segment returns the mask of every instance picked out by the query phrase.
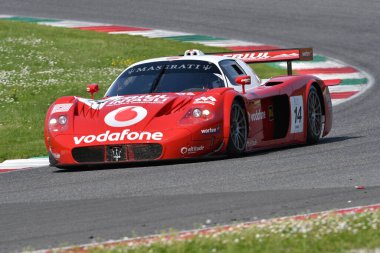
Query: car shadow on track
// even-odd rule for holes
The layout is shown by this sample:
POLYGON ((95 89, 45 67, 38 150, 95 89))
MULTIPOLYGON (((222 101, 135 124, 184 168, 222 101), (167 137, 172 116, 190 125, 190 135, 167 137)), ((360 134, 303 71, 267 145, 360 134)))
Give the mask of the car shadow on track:
POLYGON ((346 140, 362 138, 365 136, 338 136, 336 137, 325 137, 321 139, 317 145, 324 144, 339 142, 346 141, 346 140))
MULTIPOLYGON (((353 139, 362 138, 365 136, 338 136, 336 137, 325 137, 320 139, 318 143, 313 145, 305 144, 298 144, 282 146, 273 148, 269 148, 255 151, 247 153, 241 156, 242 157, 246 157, 264 155, 272 153, 275 151, 288 150, 307 147, 330 144, 335 143, 337 143, 353 139)), ((228 157, 225 159, 234 159, 229 157, 228 157)))
MULTIPOLYGON (((244 154, 238 157, 229 157, 226 155, 221 155, 209 157, 191 158, 190 159, 157 161, 146 161, 132 162, 109 164, 80 166, 76 166, 64 168, 58 168, 53 173, 70 173, 90 171, 123 169, 134 168, 167 166, 179 164, 194 164, 204 162, 208 162, 234 159, 243 157, 258 156, 269 154, 272 152, 282 150, 286 150, 308 146, 305 144, 298 144, 296 145, 286 146, 255 151, 244 154)), ((336 137, 326 137, 321 139, 317 145, 322 145, 350 140, 351 139, 361 138, 364 136, 338 136, 336 137)))
POLYGON ((105 170, 113 170, 133 168, 151 167, 154 166, 156 167, 180 164, 188 164, 206 162, 213 161, 217 161, 229 159, 226 155, 219 155, 217 156, 209 157, 191 158, 179 160, 152 161, 127 162, 125 163, 106 164, 98 165, 76 166, 64 168, 56 168, 58 169, 52 173, 70 173, 90 171, 105 170))

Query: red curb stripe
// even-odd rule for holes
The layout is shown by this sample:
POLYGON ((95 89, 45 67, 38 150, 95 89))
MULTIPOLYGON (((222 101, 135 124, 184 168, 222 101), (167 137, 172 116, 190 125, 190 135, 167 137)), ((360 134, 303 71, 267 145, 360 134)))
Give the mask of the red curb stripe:
POLYGON ((99 32, 103 32, 107 33, 110 32, 129 31, 148 31, 153 29, 137 27, 123 26, 91 26, 89 27, 75 27, 75 29, 86 30, 96 31, 99 32))
POLYGON ((350 92, 338 92, 330 93, 332 99, 345 99, 350 97, 358 93, 358 91, 354 91, 350 92))
POLYGON ((0 173, 6 172, 15 171, 15 169, 0 169, 0 173))
POLYGON ((18 167, 14 168, 10 168, 0 169, 0 173, 13 172, 23 170, 31 169, 34 167, 18 167))
POLYGON ((295 71, 297 72, 297 73, 302 75, 315 74, 334 74, 343 73, 341 74, 348 73, 353 73, 358 72, 355 68, 351 67, 343 67, 339 68, 323 68, 305 69, 295 71))
POLYGON ((333 79, 329 80, 324 80, 324 83, 329 86, 329 85, 332 86, 341 84, 341 81, 343 80, 339 79, 333 79))
POLYGON ((269 45, 257 45, 255 46, 237 46, 225 47, 233 51, 243 51, 260 50, 279 49, 280 49, 280 47, 269 45))

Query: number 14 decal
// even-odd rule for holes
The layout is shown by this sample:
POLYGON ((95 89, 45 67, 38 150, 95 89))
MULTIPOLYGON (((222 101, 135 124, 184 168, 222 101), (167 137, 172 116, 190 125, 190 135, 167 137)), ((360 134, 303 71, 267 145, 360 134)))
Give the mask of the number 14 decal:
POLYGON ((302 120, 302 108, 301 106, 299 107, 295 107, 294 112, 295 116, 295 120, 294 124, 297 124, 297 121, 299 124, 302 120))
POLYGON ((291 98, 290 96, 291 110, 291 133, 298 133, 303 132, 303 124, 304 119, 303 106, 303 100, 302 96, 292 96, 291 98))

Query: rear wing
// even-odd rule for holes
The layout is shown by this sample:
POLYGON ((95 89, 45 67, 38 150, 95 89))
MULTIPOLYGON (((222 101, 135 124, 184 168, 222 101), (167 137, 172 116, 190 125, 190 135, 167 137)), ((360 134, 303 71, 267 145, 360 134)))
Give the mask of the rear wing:
POLYGON ((309 61, 313 60, 313 48, 296 48, 294 49, 280 49, 266 50, 244 51, 229 52, 215 53, 206 53, 209 55, 217 55, 235 58, 239 59, 247 63, 261 63, 272 62, 287 61, 287 71, 288 75, 292 75, 292 61, 298 60, 303 61, 309 61))

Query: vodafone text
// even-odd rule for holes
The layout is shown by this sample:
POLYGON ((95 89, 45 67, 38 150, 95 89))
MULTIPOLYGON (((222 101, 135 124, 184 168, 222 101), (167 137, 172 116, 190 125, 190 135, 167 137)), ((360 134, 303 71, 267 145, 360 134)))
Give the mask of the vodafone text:
POLYGON ((75 145, 80 145, 78 144, 84 143, 88 144, 93 142, 95 141, 99 142, 103 142, 110 141, 108 142, 123 141, 132 141, 137 140, 148 141, 153 140, 158 141, 162 140, 163 136, 163 132, 130 132, 130 129, 126 129, 121 132, 116 132, 110 133, 109 129, 104 133, 97 135, 87 135, 78 137, 74 136, 74 141, 75 145))

